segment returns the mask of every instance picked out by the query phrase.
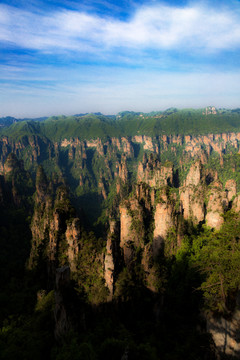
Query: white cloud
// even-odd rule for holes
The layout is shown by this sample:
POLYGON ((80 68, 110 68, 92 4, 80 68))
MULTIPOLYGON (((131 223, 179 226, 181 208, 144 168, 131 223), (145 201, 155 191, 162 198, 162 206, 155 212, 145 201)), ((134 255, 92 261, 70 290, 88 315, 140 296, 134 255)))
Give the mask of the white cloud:
POLYGON ((234 8, 219 8, 200 5, 189 5, 182 8, 159 5, 139 7, 131 18, 125 22, 112 18, 94 15, 78 11, 63 10, 50 13, 36 13, 0 4, 0 41, 25 48, 51 52, 57 51, 70 50, 77 52, 92 52, 97 51, 102 52, 116 48, 151 49, 162 50, 205 51, 216 51, 240 47, 240 15, 234 8))
MULTIPOLYGON (((239 107, 240 71, 218 72, 210 61, 196 63, 187 54, 207 55, 212 52, 221 56, 221 50, 235 50, 240 48, 240 16, 235 8, 211 7, 204 5, 190 5, 181 8, 159 5, 138 7, 132 17, 125 21, 79 11, 61 10, 50 13, 28 11, 0 4, 0 46, 12 47, 17 46, 28 49, 34 49, 44 54, 40 56, 26 52, 21 55, 12 52, 0 67, 1 86, 0 91, 0 115, 27 116, 37 116, 62 113, 69 114, 84 112, 99 111, 106 113, 113 113, 127 109, 141 111, 157 110, 172 106, 183 107, 191 106, 198 107, 212 104, 221 107, 239 107), (84 66, 84 61, 78 62, 71 61, 71 66, 67 67, 69 54, 75 58, 90 58, 96 65, 84 66), (122 67, 105 66, 98 64, 100 59, 109 60, 113 63, 135 64, 131 67, 122 67), (56 58, 62 60, 58 65, 48 62, 47 53, 64 55, 56 58), (183 53, 178 59, 171 56, 171 50, 183 53), (170 72, 174 67, 177 72, 170 72)), ((219 64, 224 67, 223 61, 220 56, 219 64)), ((235 63, 235 69, 239 66, 235 63)))

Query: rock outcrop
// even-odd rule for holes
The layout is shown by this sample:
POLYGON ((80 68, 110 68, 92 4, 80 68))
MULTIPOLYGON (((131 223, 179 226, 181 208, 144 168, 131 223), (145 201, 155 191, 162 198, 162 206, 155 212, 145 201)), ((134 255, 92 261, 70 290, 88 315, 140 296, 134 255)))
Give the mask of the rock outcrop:
POLYGON ((196 162, 192 164, 188 173, 186 179, 184 183, 185 186, 199 186, 203 179, 202 171, 203 173, 202 165, 200 161, 196 161, 196 162))
POLYGON ((211 227, 217 229, 215 230, 219 230, 224 221, 223 216, 224 212, 227 210, 229 202, 225 191, 222 190, 222 184, 218 181, 216 181, 211 184, 210 189, 208 196, 206 212, 206 224, 211 227))
POLYGON ((153 236, 153 255, 154 257, 158 255, 159 251, 164 247, 164 241, 170 229, 175 226, 174 213, 175 209, 174 208, 174 204, 169 198, 166 193, 167 192, 163 192, 161 195, 160 201, 156 204, 156 208, 154 218, 154 224, 155 226, 153 236))
POLYGON ((143 182, 147 184, 151 187, 159 187, 173 183, 173 165, 170 163, 162 165, 159 160, 154 158, 150 156, 150 157, 146 159, 145 157, 141 163, 140 161, 138 165, 138 169, 137 178, 138 182, 143 182))
POLYGON ((236 309, 230 318, 227 319, 222 317, 207 317, 207 331, 211 334, 216 347, 217 351, 221 358, 225 358, 228 357, 236 359, 240 358, 240 310, 236 309))
POLYGON ((36 178, 36 193, 35 208, 31 224, 32 238, 32 246, 29 261, 29 267, 34 268, 40 264, 38 263, 47 264, 49 276, 52 279, 55 275, 55 271, 58 266, 68 265, 73 272, 75 269, 75 262, 77 258, 79 250, 80 224, 79 219, 75 216, 75 212, 70 203, 66 189, 63 187, 59 187, 55 193, 52 187, 48 182, 45 174, 42 168, 39 167, 36 178))
POLYGON ((76 270, 75 260, 76 261, 79 251, 80 227, 81 229, 80 221, 78 218, 74 218, 74 219, 67 223, 67 228, 65 234, 68 247, 67 251, 67 255, 68 261, 70 268, 71 272, 76 270))
POLYGON ((237 185, 235 180, 231 179, 230 179, 226 181, 225 188, 226 193, 228 201, 230 202, 235 197, 237 193, 237 185))
POLYGON ((198 162, 193 163, 190 169, 184 182, 184 186, 179 189, 181 206, 183 213, 184 219, 191 220, 195 225, 203 221, 204 221, 205 215, 205 205, 204 201, 205 193, 205 187, 203 171, 202 165, 200 161, 196 161, 198 162))
MULTIPOLYGON (((174 171, 172 163, 160 160, 181 156, 180 164, 200 158, 202 163, 206 163, 213 152, 218 154, 222 166, 224 160, 223 156, 230 148, 240 152, 240 133, 229 133, 227 134, 213 134, 193 136, 189 135, 163 135, 152 137, 141 135, 137 135, 130 137, 121 137, 117 138, 81 140, 77 137, 62 140, 58 143, 36 134, 23 137, 16 141, 5 136, 0 139, 0 175, 8 172, 10 168, 5 164, 8 154, 13 153, 23 160, 27 169, 36 171, 38 165, 46 161, 49 168, 54 169, 60 176, 68 174, 68 180, 71 184, 72 190, 82 194, 88 191, 97 189, 103 200, 107 199, 113 183, 117 188, 117 193, 121 192, 119 182, 127 183, 135 180, 135 173, 137 169, 137 182, 141 181, 153 187, 157 187, 173 183, 174 171), (133 163, 142 151, 147 155, 145 160, 137 164, 133 163), (99 168, 96 164, 101 164, 99 168)), ((191 178, 192 186, 199 175, 196 171, 191 178)), ((191 184, 187 182, 181 186, 187 186, 191 184)), ((192 199, 193 194, 185 195, 192 199)), ((198 220, 202 216, 197 215, 198 220)))
POLYGON ((143 247, 144 241, 143 211, 142 208, 136 199, 131 199, 120 205, 119 212, 120 210, 120 247, 122 248, 124 256, 124 260, 126 264, 129 264, 133 256, 134 252, 134 248, 139 247, 143 247))
POLYGON ((237 195, 233 201, 232 204, 232 210, 236 212, 240 212, 240 195, 237 195))
POLYGON ((181 188, 180 193, 180 200, 183 211, 183 215, 185 220, 190 220, 195 224, 197 224, 203 221, 204 221, 205 215, 205 211, 204 194, 202 188, 197 188, 197 189, 185 187, 186 188, 181 188))
POLYGON ((108 300, 111 300, 113 296, 115 283, 121 263, 121 257, 119 243, 119 228, 118 230, 119 225, 117 221, 115 220, 110 220, 108 237, 107 238, 106 251, 104 263, 104 275, 107 287, 108 287, 109 291, 109 295, 108 300))

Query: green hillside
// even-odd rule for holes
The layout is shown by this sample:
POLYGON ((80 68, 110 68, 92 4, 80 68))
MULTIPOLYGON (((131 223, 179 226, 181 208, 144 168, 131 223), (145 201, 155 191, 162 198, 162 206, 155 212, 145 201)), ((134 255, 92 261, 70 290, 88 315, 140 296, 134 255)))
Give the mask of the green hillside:
POLYGON ((157 136, 163 134, 169 135, 171 134, 192 135, 212 133, 231 132, 235 132, 240 131, 240 114, 238 110, 220 110, 215 114, 203 115, 203 109, 196 110, 192 109, 176 110, 178 109, 170 109, 163 112, 139 113, 126 111, 111 117, 102 115, 90 114, 79 116, 57 116, 51 117, 44 121, 23 121, 17 122, 8 127, 2 127, 0 131, 0 135, 5 135, 13 139, 17 139, 26 135, 30 135, 35 134, 46 137, 54 141, 58 141, 66 138, 77 137, 82 140, 88 139, 127 136, 142 135, 157 136))

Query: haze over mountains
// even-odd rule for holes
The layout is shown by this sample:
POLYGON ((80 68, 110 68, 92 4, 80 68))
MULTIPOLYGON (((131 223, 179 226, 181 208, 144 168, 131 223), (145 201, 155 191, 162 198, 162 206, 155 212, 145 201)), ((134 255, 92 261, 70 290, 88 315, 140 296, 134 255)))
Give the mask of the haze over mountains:
POLYGON ((240 109, 217 109, 214 107, 210 106, 203 109, 187 109, 179 110, 175 108, 170 108, 164 111, 155 111, 148 113, 125 111, 121 112, 116 115, 104 115, 100 113, 80 114, 69 116, 57 116, 28 119, 18 119, 11 117, 6 117, 0 118, 0 128, 2 135, 14 136, 32 131, 51 138, 53 135, 57 140, 74 135, 82 139, 88 139, 96 137, 119 136, 123 135, 132 136, 138 133, 152 136, 160 134, 163 132, 177 134, 213 132, 229 131, 238 129, 239 123, 238 124, 240 109), (9 129, 5 129, 13 124, 15 125, 9 129))
MULTIPOLYGON (((145 118, 162 116, 166 116, 176 112, 187 111, 190 115, 191 112, 196 113, 198 112, 206 115, 215 114, 218 112, 218 114, 235 113, 240 113, 240 109, 236 108, 237 109, 225 109, 227 108, 219 109, 214 108, 216 107, 208 106, 210 107, 199 109, 200 110, 194 109, 186 109, 180 110, 176 108, 170 108, 163 111, 153 111, 149 113, 129 111, 122 111, 115 115, 105 115, 100 112, 86 113, 82 113, 71 115, 74 117, 80 117, 92 115, 108 117, 114 119, 119 119, 126 115, 130 116, 139 116, 145 118), (213 107, 214 113, 212 110, 213 107)), ((5 126, 9 126, 14 123, 22 121, 44 121, 54 116, 50 116, 27 118, 17 118, 10 116, 5 116, 0 118, 0 125, 1 127, 5 126)), ((72 116, 58 115, 53 118, 60 118, 61 116, 65 118, 69 118, 72 116)))

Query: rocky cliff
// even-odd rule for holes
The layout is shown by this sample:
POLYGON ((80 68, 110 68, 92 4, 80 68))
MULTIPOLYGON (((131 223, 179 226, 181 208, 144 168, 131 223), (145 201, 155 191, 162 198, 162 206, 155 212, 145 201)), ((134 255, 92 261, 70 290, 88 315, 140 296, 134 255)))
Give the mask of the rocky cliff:
POLYGON ((240 148, 240 133, 198 135, 196 136, 166 135, 151 137, 137 135, 132 137, 110 138, 106 141, 98 139, 84 141, 77 138, 63 139, 59 143, 54 142, 43 136, 34 135, 21 137, 17 140, 13 140, 5 136, 0 139, 0 173, 2 174, 8 170, 3 168, 8 154, 13 153, 24 160, 25 168, 36 171, 38 164, 43 164, 49 174, 55 172, 62 176, 68 177, 71 185, 79 194, 84 187, 85 191, 89 189, 99 188, 99 194, 106 199, 112 184, 119 177, 125 184, 128 180, 132 181, 133 175, 137 172, 136 179, 145 182, 152 186, 161 186, 159 181, 172 182, 171 167, 162 167, 161 163, 170 158, 183 164, 192 159, 200 159, 203 164, 207 162, 210 155, 218 156, 222 166, 224 155, 230 152, 238 153, 240 148), (151 153, 157 155, 156 160, 152 157, 139 162, 141 153, 151 153), (154 167, 154 178, 152 175, 154 167), (166 174, 161 173, 166 170, 166 174))
MULTIPOLYGON (((193 250, 189 248, 197 236, 205 229, 208 235, 216 236, 214 245, 225 223, 226 216, 240 212, 239 177, 239 162, 240 134, 229 133, 198 136, 170 136, 164 135, 156 137, 141 136, 88 140, 84 141, 77 138, 65 139, 58 143, 34 135, 17 141, 10 140, 6 137, 1 139, 0 150, 1 159, 0 168, 0 205, 4 207, 9 199, 18 208, 27 205, 31 210, 31 227, 32 239, 28 265, 28 269, 42 273, 46 270, 48 287, 54 287, 56 273, 59 281, 56 290, 56 305, 55 309, 57 337, 71 328, 61 292, 61 269, 66 269, 67 283, 74 282, 74 291, 87 303, 97 307, 106 302, 111 303, 129 301, 133 298, 138 298, 138 291, 148 295, 154 310, 154 316, 158 319, 166 304, 165 299, 171 298, 171 292, 166 285, 171 273, 177 278, 185 266, 189 272, 186 284, 195 272, 183 262, 193 250), (77 216, 85 211, 85 215, 81 217, 77 216), (25 169, 33 171, 31 175, 25 169)), ((231 320, 209 320, 208 329, 215 341, 216 329, 229 328, 234 333, 232 326, 238 313, 234 314, 231 320)), ((239 351, 238 344, 234 344, 233 355, 239 351)), ((218 276, 210 286, 219 285, 218 276)), ((233 298, 235 283, 228 296, 233 298)), ((203 237, 200 242, 202 247, 207 237, 203 237)), ((238 245, 238 239, 233 237, 236 244, 235 253, 238 245)), ((192 282, 191 289, 196 285, 192 282)))
POLYGON ((75 264, 79 249, 79 241, 81 228, 80 221, 76 216, 75 211, 71 205, 68 196, 66 188, 63 185, 55 189, 52 183, 49 183, 42 167, 40 166, 37 171, 36 178, 36 190, 34 211, 31 224, 32 238, 32 246, 29 261, 29 268, 34 268, 42 262, 47 263, 49 275, 54 277, 56 268, 60 266, 69 265, 71 270, 75 270, 75 264))

